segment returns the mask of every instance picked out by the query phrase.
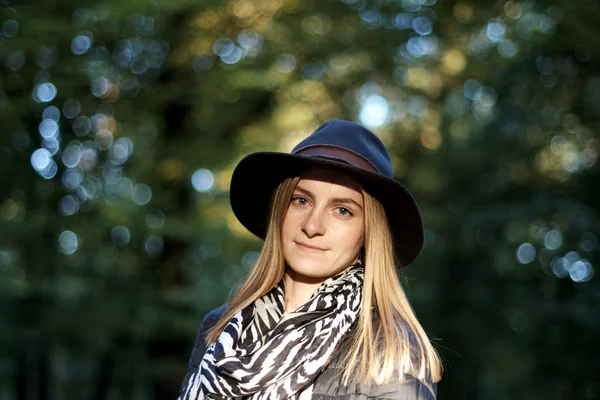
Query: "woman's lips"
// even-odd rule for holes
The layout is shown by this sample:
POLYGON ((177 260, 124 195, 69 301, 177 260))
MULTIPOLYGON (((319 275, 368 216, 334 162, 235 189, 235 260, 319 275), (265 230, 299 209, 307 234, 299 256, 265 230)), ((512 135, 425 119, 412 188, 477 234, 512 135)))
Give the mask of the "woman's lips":
POLYGON ((325 249, 315 246, 311 245, 301 242, 295 242, 298 246, 304 249, 311 250, 319 251, 323 251, 327 249, 325 249))

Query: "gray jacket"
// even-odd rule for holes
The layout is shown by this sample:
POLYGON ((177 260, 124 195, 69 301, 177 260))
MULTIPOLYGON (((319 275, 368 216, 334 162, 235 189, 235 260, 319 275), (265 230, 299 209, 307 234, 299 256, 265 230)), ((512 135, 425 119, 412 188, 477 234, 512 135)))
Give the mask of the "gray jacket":
MULTIPOLYGON (((312 399, 323 400, 362 400, 373 399, 406 400, 435 400, 437 387, 435 383, 424 383, 410 376, 406 376, 405 382, 399 383, 391 383, 387 385, 363 385, 356 383, 345 386, 341 383, 342 369, 336 356, 315 380, 312 399)), ((226 304, 209 312, 204 319, 199 329, 196 341, 189 360, 188 370, 181 388, 186 386, 191 376, 198 368, 206 348, 205 339, 206 332, 216 324, 226 310, 226 304)))

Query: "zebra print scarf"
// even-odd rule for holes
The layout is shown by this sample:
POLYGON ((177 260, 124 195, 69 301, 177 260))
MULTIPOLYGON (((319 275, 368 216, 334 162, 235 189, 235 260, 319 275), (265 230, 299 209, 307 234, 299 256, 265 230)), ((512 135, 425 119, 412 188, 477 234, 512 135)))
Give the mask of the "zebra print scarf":
POLYGON ((255 399, 311 399, 313 381, 329 361, 339 342, 357 318, 360 310, 364 270, 360 260, 340 274, 326 280, 313 294, 308 302, 293 312, 284 315, 284 293, 283 280, 279 285, 234 316, 216 342, 209 345, 196 373, 191 376, 179 399, 186 400, 240 398, 255 399))

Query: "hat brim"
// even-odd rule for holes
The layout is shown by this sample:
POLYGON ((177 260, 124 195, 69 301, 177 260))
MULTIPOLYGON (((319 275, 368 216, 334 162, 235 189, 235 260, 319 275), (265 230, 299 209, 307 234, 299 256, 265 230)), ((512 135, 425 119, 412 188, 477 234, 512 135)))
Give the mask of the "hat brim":
POLYGON ((322 166, 332 167, 351 173, 363 186, 366 191, 379 200, 385 210, 390 225, 395 253, 401 267, 408 265, 416 258, 423 246, 423 225, 419 209, 413 197, 405 187, 396 181, 383 175, 332 159, 309 157, 277 152, 257 152, 247 156, 240 161, 233 172, 230 188, 230 201, 233 212, 240 222, 251 232, 262 239, 266 238, 270 201, 275 189, 287 177, 301 176, 309 167, 322 166))

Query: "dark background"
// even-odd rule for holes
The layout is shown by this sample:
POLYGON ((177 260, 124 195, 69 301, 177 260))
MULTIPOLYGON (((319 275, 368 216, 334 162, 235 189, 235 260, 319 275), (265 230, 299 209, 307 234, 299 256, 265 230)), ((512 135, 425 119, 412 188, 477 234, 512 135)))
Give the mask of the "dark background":
POLYGON ((415 263, 400 273, 419 318, 444 358, 446 372, 438 390, 443 399, 600 399, 598 242, 600 73, 599 1, 496 1, 462 2, 419 0, 113 1, 18 1, 0 0, 0 399, 175 399, 195 335, 204 313, 225 301, 254 263, 262 244, 243 229, 229 210, 228 187, 232 169, 242 156, 256 150, 286 151, 330 117, 360 121, 377 133, 391 150, 395 177, 411 190, 421 207, 426 228, 426 246, 415 263))

